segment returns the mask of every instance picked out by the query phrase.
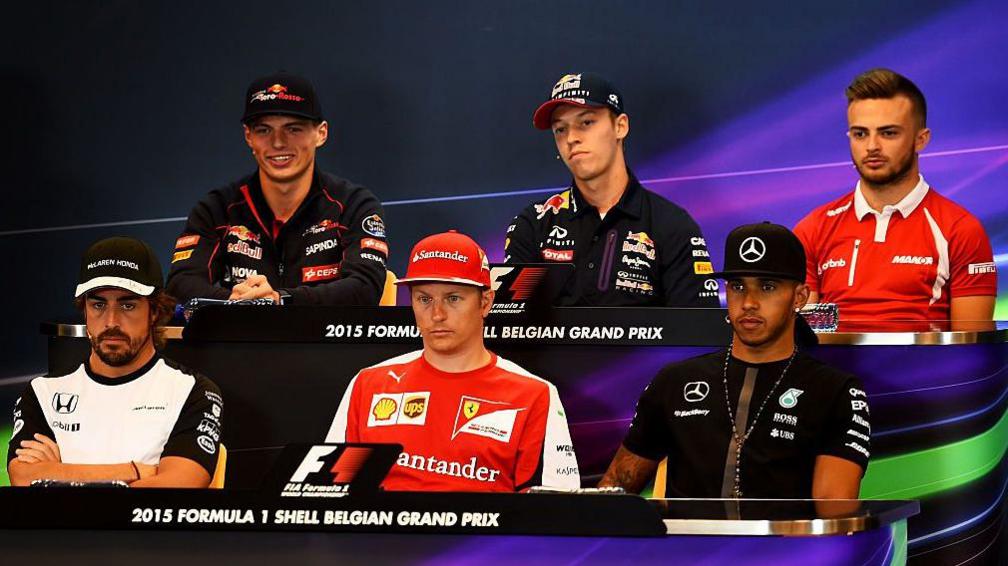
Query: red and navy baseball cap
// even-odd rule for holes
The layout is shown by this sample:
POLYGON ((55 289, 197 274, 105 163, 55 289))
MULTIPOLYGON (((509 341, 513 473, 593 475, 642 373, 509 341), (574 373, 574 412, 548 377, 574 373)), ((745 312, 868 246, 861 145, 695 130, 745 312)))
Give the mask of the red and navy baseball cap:
POLYGON ((584 72, 575 74, 567 74, 560 78, 552 88, 550 98, 536 109, 533 116, 533 123, 536 128, 544 130, 551 128, 552 115, 557 106, 564 105, 572 105, 582 107, 607 107, 618 115, 625 113, 622 94, 607 80, 595 73, 584 72))
POLYGON ((248 86, 245 102, 245 111, 241 121, 246 124, 256 117, 267 115, 289 115, 302 117, 317 121, 323 121, 322 110, 313 86, 307 79, 283 71, 256 79, 248 86))
POLYGON ((158 258, 150 246, 141 240, 127 237, 112 237, 95 242, 85 252, 80 265, 79 282, 75 291, 75 297, 79 297, 96 288, 111 287, 123 289, 141 296, 149 296, 157 289, 164 287, 163 274, 158 258))
POLYGON ((410 255, 406 276, 395 283, 406 284, 436 282, 478 286, 479 287, 490 288, 490 271, 488 259, 483 249, 469 236, 453 230, 446 232, 432 235, 423 239, 415 245, 410 255))

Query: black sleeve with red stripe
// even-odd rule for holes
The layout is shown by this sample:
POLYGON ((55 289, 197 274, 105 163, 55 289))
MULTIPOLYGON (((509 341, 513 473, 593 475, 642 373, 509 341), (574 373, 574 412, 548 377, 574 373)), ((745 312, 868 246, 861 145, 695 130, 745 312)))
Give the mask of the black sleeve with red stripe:
POLYGON ((172 257, 171 269, 166 284, 166 290, 180 303, 196 298, 228 299, 231 291, 219 285, 223 277, 222 250, 217 249, 221 244, 221 233, 217 228, 226 224, 226 218, 215 218, 214 210, 226 210, 226 205, 220 202, 225 197, 218 191, 214 191, 194 207, 187 220, 185 228, 177 240, 172 257))
POLYGON ((384 224, 384 213, 379 200, 369 191, 362 187, 355 187, 342 203, 343 207, 342 219, 346 229, 341 235, 341 244, 345 252, 340 267, 340 278, 334 281, 310 286, 304 285, 285 290, 291 295, 286 302, 292 304, 355 305, 378 305, 386 279, 386 265, 388 258, 388 248, 384 224))

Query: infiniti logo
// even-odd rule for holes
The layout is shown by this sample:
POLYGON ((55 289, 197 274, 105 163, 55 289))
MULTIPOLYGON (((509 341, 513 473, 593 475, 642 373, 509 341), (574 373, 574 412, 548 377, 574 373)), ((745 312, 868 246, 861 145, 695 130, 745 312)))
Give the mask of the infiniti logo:
POLYGON ((702 381, 688 382, 684 387, 684 399, 689 402, 698 402, 704 400, 707 396, 709 392, 709 383, 702 381))
POLYGON ((753 263, 763 258, 766 251, 765 243, 758 237, 753 236, 745 239, 740 246, 739 250, 739 254, 742 260, 748 263, 753 263))

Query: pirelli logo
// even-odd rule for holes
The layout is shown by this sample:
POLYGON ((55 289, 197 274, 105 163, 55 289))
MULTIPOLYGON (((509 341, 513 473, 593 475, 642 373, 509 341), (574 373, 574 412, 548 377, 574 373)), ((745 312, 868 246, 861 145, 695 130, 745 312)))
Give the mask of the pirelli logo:
POLYGON ((996 263, 992 262, 983 262, 985 263, 968 264, 968 275, 975 275, 991 273, 997 273, 996 263))
POLYGON ((189 259, 192 255, 194 250, 190 249, 185 251, 179 251, 174 253, 171 262, 172 263, 189 259))
POLYGON ((694 262, 694 270, 695 274, 709 274, 713 273, 713 266, 711 262, 694 262))

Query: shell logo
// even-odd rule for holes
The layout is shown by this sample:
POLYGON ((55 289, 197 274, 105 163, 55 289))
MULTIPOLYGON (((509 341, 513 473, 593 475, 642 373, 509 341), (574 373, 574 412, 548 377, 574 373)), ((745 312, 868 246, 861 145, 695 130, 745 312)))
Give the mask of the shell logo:
POLYGON ((383 421, 389 420, 392 415, 396 413, 398 406, 395 400, 387 397, 377 402, 373 408, 372 413, 376 420, 383 421))

